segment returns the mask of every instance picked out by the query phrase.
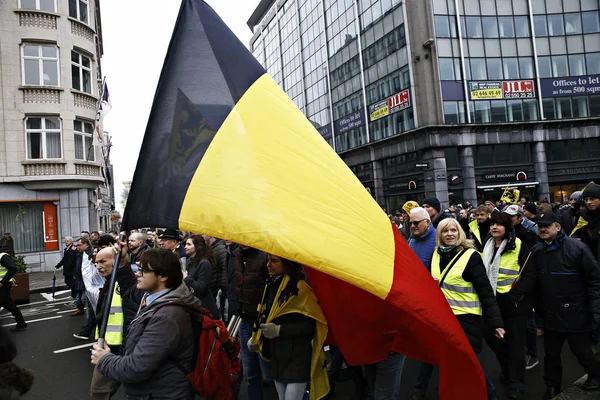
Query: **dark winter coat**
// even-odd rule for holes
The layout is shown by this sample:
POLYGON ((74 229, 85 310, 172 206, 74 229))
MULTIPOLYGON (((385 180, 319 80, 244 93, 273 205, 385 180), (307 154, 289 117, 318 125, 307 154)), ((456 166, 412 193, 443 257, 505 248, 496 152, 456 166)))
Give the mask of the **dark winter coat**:
MULTIPOLYGON (((70 288, 75 291, 85 291, 85 285, 83 281, 82 275, 82 271, 83 253, 76 251, 76 256, 75 273, 74 275, 73 286, 70 288)), ((92 256, 92 249, 90 245, 85 251, 89 258, 93 257, 92 256)))
POLYGON ((490 230, 491 221, 488 219, 483 223, 479 223, 478 220, 476 224, 479 236, 482 240, 477 239, 477 236, 469 226, 469 231, 464 233, 467 233, 469 239, 472 240, 476 250, 480 252, 483 250, 483 244, 487 241, 490 230))
POLYGON ((578 215, 578 210, 574 208, 569 205, 560 210, 559 219, 560 217, 560 222, 562 229, 566 235, 570 235, 577 223, 578 215))
POLYGON ((518 224, 513 227, 517 238, 527 245, 529 249, 533 248, 538 242, 538 237, 535 231, 528 229, 522 224, 518 224))
POLYGON ((234 252, 238 249, 239 245, 235 243, 230 244, 232 245, 226 247, 227 251, 226 270, 225 272, 227 285, 228 287, 227 293, 228 307, 228 322, 238 311, 238 307, 239 307, 237 298, 235 280, 235 259, 234 252))
POLYGON ((149 247, 147 243, 146 242, 142 242, 137 253, 133 254, 132 250, 129 253, 130 260, 130 264, 136 264, 136 262, 139 262, 142 255, 149 247))
POLYGON ((11 280, 18 271, 16 266, 13 260, 10 255, 5 255, 0 258, 0 264, 8 271, 4 276, 0 282, 3 286, 7 286, 11 285, 11 280))
MULTIPOLYGON (((304 315, 296 313, 281 316, 271 321, 280 326, 279 338, 263 340, 263 353, 270 361, 270 376, 276 381, 285 383, 304 382, 310 382, 310 374, 312 351, 312 341, 316 330, 315 320, 304 315)), ((280 276, 274 283, 268 284, 267 295, 267 306, 266 315, 268 315, 282 280, 280 276)), ((288 285, 297 285, 291 279, 288 285)))
MULTIPOLYGON (((487 276, 487 272, 482 259, 479 253, 475 252, 471 256, 461 277, 467 282, 471 282, 480 300, 483 312, 483 316, 494 329, 504 327, 500 311, 497 304, 495 296, 487 276)), ((482 317, 472 314, 456 315, 471 345, 476 353, 481 352, 483 341, 483 322, 482 317)), ((458 249, 448 253, 444 253, 440 252, 440 270, 443 271, 450 262, 457 254, 458 249)))
POLYGON ((55 270, 63 267, 63 276, 73 276, 75 273, 75 269, 77 262, 77 255, 78 251, 71 245, 64 249, 63 253, 63 257, 59 263, 55 266, 55 270))
POLYGON ((202 304, 202 307, 207 309, 215 319, 220 319, 220 313, 216 305, 215 299, 209 286, 211 279, 212 264, 206 257, 201 259, 191 258, 188 261, 187 268, 188 276, 183 280, 189 288, 193 290, 195 296, 199 299, 202 304))
POLYGON ((238 302, 238 313, 235 315, 240 315, 245 322, 253 322, 258 318, 257 305, 261 302, 265 283, 269 275, 266 265, 266 253, 252 248, 246 248, 244 251, 241 246, 234 252, 235 262, 235 277, 236 295, 238 302))
POLYGON ((600 267, 597 261, 593 257, 588 247, 584 244, 559 232, 558 236, 549 244, 542 242, 536 245, 532 250, 532 257, 537 271, 538 309, 543 312, 545 329, 553 331, 568 332, 588 332, 593 329, 593 314, 600 314, 600 267))
MULTIPOLYGON (((520 251, 518 255, 518 263, 522 270, 521 276, 516 284, 511 289, 508 293, 496 293, 496 300, 503 317, 529 313, 534 308, 534 294, 537 275, 534 263, 527 260, 530 251, 528 246, 522 241, 520 251)), ((514 230, 509 233, 508 242, 504 249, 501 257, 506 255, 516 250, 516 240, 514 230)), ((491 236, 487 240, 495 240, 491 236)))
POLYGON ((227 285, 224 281, 224 272, 226 267, 227 259, 227 250, 225 244, 221 239, 217 239, 211 246, 216 259, 216 263, 212 267, 212 272, 211 276, 210 289, 213 295, 216 296, 220 288, 226 296, 227 292, 227 285))
MULTIPOLYGON (((190 315, 182 307, 172 306, 165 307, 155 312, 156 309, 167 304, 180 304, 200 312, 201 308, 200 302, 182 281, 179 286, 166 293, 144 308, 140 308, 138 314, 129 327, 124 345, 123 356, 108 354, 99 360, 98 369, 105 377, 124 383, 126 396, 150 398, 154 400, 169 400, 173 399, 190 400, 195 398, 186 375, 178 368, 176 361, 191 372, 194 338, 190 315)), ((138 289, 126 279, 118 279, 123 295, 140 304, 147 294, 138 289)))
POLYGON ((0 252, 4 252, 8 254, 12 257, 16 256, 15 255, 14 246, 14 241, 13 239, 10 235, 8 238, 4 237, 3 236, 1 240, 0 238, 0 252))
POLYGON ((589 247, 595 259, 600 261, 600 210, 592 211, 584 207, 580 212, 579 215, 587 221, 587 225, 583 226, 573 233, 573 237, 579 239, 589 247))
POLYGON ((436 218, 432 221, 432 225, 437 229, 438 226, 441 221, 448 218, 454 218, 453 214, 448 210, 443 210, 445 211, 440 212, 436 218))

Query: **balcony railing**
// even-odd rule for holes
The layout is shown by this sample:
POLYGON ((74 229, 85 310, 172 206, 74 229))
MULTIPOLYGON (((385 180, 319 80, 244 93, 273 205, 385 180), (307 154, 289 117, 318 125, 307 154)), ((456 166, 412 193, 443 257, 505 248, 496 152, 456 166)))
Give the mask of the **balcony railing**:
POLYGON ((48 162, 40 161, 42 162, 25 161, 23 163, 25 172, 25 176, 35 176, 58 175, 65 175, 65 162, 60 161, 54 162, 46 161, 48 162))
POLYGON ((93 43, 95 34, 94 30, 87 25, 73 18, 69 17, 71 24, 71 33, 78 36, 82 37, 88 40, 93 43))
POLYGON ((60 104, 60 93, 63 89, 59 87, 28 86, 22 86, 18 88, 23 92, 23 103, 47 103, 60 104))
POLYGON ((57 29, 57 20, 60 16, 57 14, 38 10, 28 9, 18 9, 14 11, 19 15, 19 22, 20 26, 30 27, 34 27, 46 29, 57 29))
POLYGON ((100 166, 88 164, 83 164, 75 163, 75 167, 76 175, 98 176, 101 176, 101 173, 100 166))
POLYGON ((92 110, 96 110, 98 106, 98 99, 92 95, 87 93, 74 90, 70 90, 73 94, 74 98, 74 106, 92 110))

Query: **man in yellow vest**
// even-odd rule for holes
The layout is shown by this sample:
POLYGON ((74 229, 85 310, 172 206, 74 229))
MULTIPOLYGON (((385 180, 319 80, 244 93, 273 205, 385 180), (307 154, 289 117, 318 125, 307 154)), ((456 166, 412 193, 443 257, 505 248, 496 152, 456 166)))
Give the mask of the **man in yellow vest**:
POLYGON ((13 301, 11 297, 12 279, 17 272, 17 268, 9 254, 3 252, 0 247, 0 308, 2 307, 8 311, 14 316, 17 323, 14 329, 18 331, 25 330, 27 325, 20 311, 13 301))
POLYGON ((476 250, 480 252, 483 250, 483 245, 489 232, 490 228, 490 212, 487 206, 480 206, 476 208, 476 220, 469 223, 469 234, 468 238, 473 241, 476 250))
MULTIPOLYGON (((105 338, 106 342, 109 346, 113 354, 119 354, 126 329, 134 318, 137 311, 137 305, 133 304, 128 304, 127 299, 124 303, 120 293, 118 284, 115 284, 110 310, 105 338)), ((97 272, 107 280, 100 293, 96 310, 96 318, 99 325, 103 319, 106 297, 111 275, 113 270, 114 254, 114 247, 107 247, 98 251, 95 257, 97 272)), ((95 367, 93 374, 90 393, 92 399, 109 399, 116 393, 121 383, 104 377, 95 367)), ((122 258, 121 265, 127 265, 127 259, 122 258)), ((96 338, 98 338, 98 329, 96 332, 96 338)))

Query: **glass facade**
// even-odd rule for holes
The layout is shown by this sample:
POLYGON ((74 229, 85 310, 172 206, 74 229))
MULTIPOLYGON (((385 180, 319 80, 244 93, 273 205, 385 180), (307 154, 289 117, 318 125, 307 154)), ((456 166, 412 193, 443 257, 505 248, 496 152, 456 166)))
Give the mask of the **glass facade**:
POLYGON ((600 116, 600 81, 596 82, 600 75, 600 18, 597 0, 532 0, 532 12, 530 16, 527 0, 458 0, 459 10, 454 9, 454 0, 434 0, 434 18, 440 76, 442 83, 444 117, 447 124, 466 123, 486 123, 537 120, 542 120, 539 104, 542 97, 543 118, 548 120, 600 116), (460 43, 464 51, 461 56, 460 43), (469 114, 465 113, 468 104, 469 114), (566 86, 570 89, 559 89, 566 86))
POLYGON ((406 47, 406 36, 403 15, 399 0, 359 1, 356 8, 352 0, 308 0, 300 3, 289 0, 272 6, 265 15, 260 25, 256 27, 251 49, 256 58, 274 78, 327 140, 338 151, 343 151, 368 143, 367 127, 371 131, 370 140, 376 140, 409 130, 415 127, 412 109, 412 98, 406 97, 411 85, 406 47), (372 119, 370 109, 377 109, 379 103, 401 99, 401 103, 385 116, 380 111, 372 119), (361 27, 362 61, 356 34, 361 27))

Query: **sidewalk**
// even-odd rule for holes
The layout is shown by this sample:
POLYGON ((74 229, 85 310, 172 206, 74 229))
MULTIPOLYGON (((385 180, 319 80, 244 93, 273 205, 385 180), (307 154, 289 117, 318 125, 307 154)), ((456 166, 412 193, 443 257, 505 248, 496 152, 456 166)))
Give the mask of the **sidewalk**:
MULTIPOLYGON (((33 272, 29 273, 29 277, 30 293, 33 294, 35 293, 50 292, 52 291, 54 272, 33 272)), ((64 278, 62 275, 62 271, 58 270, 56 273, 56 291, 69 289, 64 282, 64 278)))
POLYGON ((599 391, 588 392, 581 390, 580 387, 587 379, 587 375, 585 375, 573 384, 575 385, 568 388, 552 400, 598 400, 600 397, 599 391))

